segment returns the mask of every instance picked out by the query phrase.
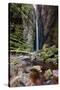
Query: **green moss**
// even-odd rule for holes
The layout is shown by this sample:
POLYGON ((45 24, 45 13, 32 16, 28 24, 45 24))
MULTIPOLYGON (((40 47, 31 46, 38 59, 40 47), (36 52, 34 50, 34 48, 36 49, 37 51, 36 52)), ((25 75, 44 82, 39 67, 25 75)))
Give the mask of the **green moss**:
POLYGON ((58 58, 58 48, 54 47, 56 46, 54 45, 48 48, 42 49, 39 53, 39 57, 41 58, 46 62, 51 62, 49 61, 53 62, 57 62, 58 58))

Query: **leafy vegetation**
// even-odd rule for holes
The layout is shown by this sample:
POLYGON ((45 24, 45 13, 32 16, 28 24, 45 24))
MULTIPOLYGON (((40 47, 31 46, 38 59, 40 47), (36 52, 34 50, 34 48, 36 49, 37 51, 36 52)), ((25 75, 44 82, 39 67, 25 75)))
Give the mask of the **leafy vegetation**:
POLYGON ((47 63, 51 62, 56 65, 58 64, 58 47, 57 49, 55 45, 54 45, 50 47, 46 47, 46 44, 41 51, 40 49, 39 53, 38 51, 38 55, 42 60, 43 58, 43 61, 47 63))
POLYGON ((9 10, 9 14, 10 14, 10 50, 16 50, 17 49, 17 50, 25 50, 30 47, 31 48, 28 44, 26 44, 26 39, 25 38, 23 38, 24 35, 23 32, 24 32, 24 29, 25 27, 23 26, 24 21, 25 21, 25 23, 28 25, 28 24, 32 23, 32 20, 31 21, 30 12, 32 11, 32 5, 16 4, 15 3, 10 4, 10 8, 9 8, 10 10, 9 10), (25 20, 23 21, 23 20, 25 20))

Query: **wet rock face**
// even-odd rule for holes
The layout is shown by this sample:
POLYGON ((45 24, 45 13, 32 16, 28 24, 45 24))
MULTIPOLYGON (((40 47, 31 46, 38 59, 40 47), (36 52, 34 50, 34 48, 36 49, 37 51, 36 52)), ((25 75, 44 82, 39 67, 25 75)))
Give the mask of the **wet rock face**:
POLYGON ((41 17, 41 21, 43 25, 44 36, 45 42, 49 44, 49 45, 56 44, 54 45, 59 46, 57 44, 58 38, 57 37, 59 36, 57 36, 58 30, 57 31, 56 33, 56 30, 57 28, 58 29, 58 26, 57 27, 56 22, 58 24, 58 7, 56 6, 49 6, 41 5, 37 5, 39 16, 39 21, 41 17), (56 39, 54 39, 53 34, 54 31, 54 37, 55 35, 56 39), (55 27, 55 28, 54 29, 54 27, 55 27))
POLYGON ((33 46, 33 35, 35 24, 35 15, 33 7, 33 5, 29 5, 30 7, 31 8, 32 8, 27 15, 27 18, 26 18, 23 16, 22 15, 23 21, 23 29, 24 27, 23 34, 23 38, 26 42, 27 46, 28 44, 29 50, 32 50, 33 46))
MULTIPOLYGON (((58 37, 57 39, 58 35, 57 37, 58 30, 55 30, 59 28, 58 27, 56 24, 58 24, 58 7, 56 6, 54 6, 40 5, 35 6, 37 7, 37 12, 36 13, 38 13, 38 24, 39 38, 39 49, 41 49, 44 42, 49 44, 50 45, 56 44, 54 45, 59 46, 57 45, 58 37), (53 35, 54 32, 54 37, 53 35)), ((36 19, 35 11, 33 8, 30 13, 29 12, 30 16, 28 22, 29 23, 25 22, 28 21, 23 18, 23 26, 24 24, 23 28, 24 26, 23 34, 23 38, 28 42, 26 42, 31 49, 30 48, 30 51, 33 47, 37 47, 35 46, 36 42, 37 41, 32 41, 36 39, 35 32, 36 34, 35 30, 36 32, 36 19), (30 21, 31 19, 31 23, 30 21), (33 45, 34 42, 34 46, 33 45)))

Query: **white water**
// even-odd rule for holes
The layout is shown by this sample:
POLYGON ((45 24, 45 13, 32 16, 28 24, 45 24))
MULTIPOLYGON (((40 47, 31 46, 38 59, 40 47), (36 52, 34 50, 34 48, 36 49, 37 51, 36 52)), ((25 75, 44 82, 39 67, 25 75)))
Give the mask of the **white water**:
POLYGON ((39 43, 38 32, 38 14, 36 5, 33 5, 34 9, 35 9, 36 21, 36 49, 38 52, 39 48, 39 43))

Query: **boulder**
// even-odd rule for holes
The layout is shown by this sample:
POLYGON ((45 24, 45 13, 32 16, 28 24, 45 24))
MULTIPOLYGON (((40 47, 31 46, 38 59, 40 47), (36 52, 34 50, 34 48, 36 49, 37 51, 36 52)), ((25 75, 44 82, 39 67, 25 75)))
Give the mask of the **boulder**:
POLYGON ((46 80, 48 80, 52 74, 52 73, 51 69, 49 69, 45 71, 44 76, 46 80))
POLYGON ((58 77, 58 70, 53 70, 53 76, 58 77))
POLYGON ((29 69, 31 70, 32 69, 36 69, 40 72, 42 72, 41 67, 42 66, 37 65, 35 66, 33 66, 29 69))

